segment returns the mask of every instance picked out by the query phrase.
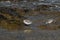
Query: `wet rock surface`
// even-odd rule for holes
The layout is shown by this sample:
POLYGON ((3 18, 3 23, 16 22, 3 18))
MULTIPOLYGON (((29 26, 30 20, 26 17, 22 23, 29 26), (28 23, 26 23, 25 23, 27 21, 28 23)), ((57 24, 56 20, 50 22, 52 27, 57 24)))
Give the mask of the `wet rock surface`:
POLYGON ((59 0, 32 0, 34 1, 30 0, 22 0, 24 1, 20 0, 22 1, 16 0, 18 1, 14 0, 15 1, 10 0, 12 1, 1 1, 0 4, 0 39, 3 40, 60 40, 60 4, 59 0), (27 20, 25 19, 30 20, 31 20, 32 23, 29 25, 25 25, 23 21, 23 20, 27 20))

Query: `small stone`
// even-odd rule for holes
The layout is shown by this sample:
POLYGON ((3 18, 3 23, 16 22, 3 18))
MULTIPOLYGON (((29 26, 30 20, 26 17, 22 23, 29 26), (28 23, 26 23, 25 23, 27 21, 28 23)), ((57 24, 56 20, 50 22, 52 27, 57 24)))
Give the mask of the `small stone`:
POLYGON ((49 19, 46 23, 47 24, 49 24, 53 22, 53 19, 49 19))
POLYGON ((33 21, 29 20, 25 19, 27 20, 23 20, 24 24, 29 25, 33 23, 31 22, 33 21))

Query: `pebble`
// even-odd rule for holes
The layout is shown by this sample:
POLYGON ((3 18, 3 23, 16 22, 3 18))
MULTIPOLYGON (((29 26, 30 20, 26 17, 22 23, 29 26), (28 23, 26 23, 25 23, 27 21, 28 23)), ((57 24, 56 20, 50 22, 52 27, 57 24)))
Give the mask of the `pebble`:
POLYGON ((23 20, 24 24, 28 25, 32 24, 32 21, 25 19, 27 20, 23 20))

